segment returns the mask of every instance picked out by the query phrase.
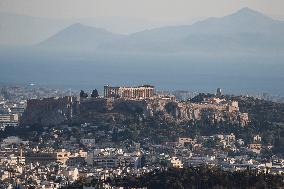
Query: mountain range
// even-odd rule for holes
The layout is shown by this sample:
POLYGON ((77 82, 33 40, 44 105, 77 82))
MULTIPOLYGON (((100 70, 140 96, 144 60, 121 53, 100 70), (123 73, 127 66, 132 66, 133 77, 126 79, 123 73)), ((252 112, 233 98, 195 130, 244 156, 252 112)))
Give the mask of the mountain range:
POLYGON ((79 50, 98 49, 101 44, 106 43, 112 42, 120 39, 124 37, 123 35, 111 33, 104 29, 88 26, 83 25, 79 23, 76 23, 59 32, 46 40, 38 44, 38 46, 43 47, 53 48, 60 49, 79 50))
POLYGON ((127 34, 136 32, 141 31, 147 28, 154 28, 173 24, 178 25, 181 23, 191 23, 197 20, 196 19, 183 21, 177 23, 159 22, 155 22, 141 19, 125 17, 114 17, 110 16, 106 17, 84 18, 48 18, 36 17, 25 15, 10 13, 0 12, 0 45, 19 46, 36 44, 52 36, 58 32, 75 23, 80 23, 88 26, 92 26, 100 28, 104 28, 112 32, 123 34, 127 34))
POLYGON ((32 45, 44 40, 49 37, 71 24, 71 22, 67 22, 63 20, 55 19, 39 18, 23 15, 14 14, 8 13, 0 13, 0 45, 5 46, 15 46, 32 45))
POLYGON ((284 25, 282 21, 273 19, 261 13, 248 8, 244 8, 228 16, 216 18, 208 18, 190 25, 181 25, 155 28, 128 34, 120 34, 100 25, 90 25, 85 22, 66 22, 59 19, 57 24, 52 20, 48 19, 43 23, 41 19, 33 18, 28 23, 26 18, 18 17, 14 23, 16 17, 12 16, 10 21, 2 22, 0 16, 0 45, 2 40, 13 40, 17 45, 20 40, 25 46, 21 47, 9 46, 0 46, 0 86, 13 83, 21 84, 34 83, 45 86, 84 89, 98 88, 107 84, 116 85, 137 85, 149 83, 166 90, 181 89, 187 89, 195 91, 213 91, 220 86, 230 93, 255 94, 265 92, 284 95, 283 83, 284 77, 284 25), (14 38, 9 35, 9 28, 4 26, 9 24, 14 27, 13 32, 14 38))
POLYGON ((103 29, 87 26, 80 24, 74 24, 66 28, 49 38, 38 44, 38 47, 45 48, 77 50, 113 51, 154 52, 214 52, 218 51, 225 52, 229 51, 254 52, 279 52, 284 50, 284 22, 273 19, 261 13, 248 8, 244 8, 232 14, 219 18, 209 18, 191 25, 174 26, 151 29, 127 35, 122 35, 109 32, 103 29))

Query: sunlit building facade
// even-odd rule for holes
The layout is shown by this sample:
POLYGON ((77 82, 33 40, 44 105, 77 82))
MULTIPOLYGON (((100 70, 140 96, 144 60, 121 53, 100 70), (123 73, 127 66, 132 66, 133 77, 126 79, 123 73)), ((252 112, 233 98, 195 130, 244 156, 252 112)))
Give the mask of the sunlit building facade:
POLYGON ((104 97, 107 98, 117 98, 136 99, 141 99, 150 98, 154 96, 154 86, 148 85, 139 86, 135 87, 113 87, 106 85, 108 86, 104 86, 104 97))

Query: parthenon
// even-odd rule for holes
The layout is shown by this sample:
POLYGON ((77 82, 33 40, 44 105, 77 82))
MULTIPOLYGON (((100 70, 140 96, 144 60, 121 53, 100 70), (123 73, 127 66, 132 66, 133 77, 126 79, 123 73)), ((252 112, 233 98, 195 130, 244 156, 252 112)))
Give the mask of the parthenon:
POLYGON ((135 87, 113 87, 106 85, 108 86, 104 86, 104 97, 107 98, 117 98, 136 99, 141 99, 150 98, 154 96, 154 86, 148 85, 139 86, 135 87))

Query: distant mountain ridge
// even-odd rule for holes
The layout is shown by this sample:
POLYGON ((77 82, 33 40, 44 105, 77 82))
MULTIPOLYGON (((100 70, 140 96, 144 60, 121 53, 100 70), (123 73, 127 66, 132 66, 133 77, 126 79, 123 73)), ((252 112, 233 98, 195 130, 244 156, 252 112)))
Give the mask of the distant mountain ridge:
POLYGON ((40 41, 42 41, 49 37, 53 35, 57 32, 69 26, 70 22, 59 19, 38 18, 30 16, 14 14, 6 13, 0 13, 0 45, 9 45, 15 46, 32 45, 36 44, 40 41))
POLYGON ((244 8, 232 14, 219 18, 209 18, 191 25, 175 26, 165 27, 147 30, 128 35, 122 35, 114 34, 102 29, 75 24, 65 29, 48 39, 39 44, 41 47, 48 48, 77 49, 91 49, 101 51, 109 51, 158 52, 183 52, 202 51, 202 52, 221 51, 284 51, 284 22, 275 20, 263 14, 248 8, 244 8))
POLYGON ((134 18, 122 17, 115 17, 75 18, 51 18, 35 17, 27 15, 16 14, 14 13, 0 12, 0 46, 18 46, 33 45, 38 43, 54 35, 58 32, 75 23, 81 23, 84 25, 93 26, 99 28, 104 28, 110 31, 117 33, 131 33, 135 32, 140 31, 146 28, 153 28, 157 27, 161 25, 165 25, 165 23, 150 22, 146 20, 134 18))
POLYGON ((117 40, 123 37, 123 35, 118 34, 114 34, 104 29, 88 26, 83 25, 79 23, 77 23, 70 26, 59 32, 55 35, 42 42, 38 44, 38 46, 43 47, 52 47, 58 49, 71 49, 82 50, 91 49, 89 50, 95 49, 100 45, 104 43, 117 40))

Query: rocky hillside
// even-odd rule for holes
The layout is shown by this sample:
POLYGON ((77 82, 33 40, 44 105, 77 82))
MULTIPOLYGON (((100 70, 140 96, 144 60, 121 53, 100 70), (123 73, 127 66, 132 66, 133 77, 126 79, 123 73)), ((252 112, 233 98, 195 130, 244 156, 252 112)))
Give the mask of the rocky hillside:
POLYGON ((21 120, 21 125, 39 125, 46 126, 75 123, 96 122, 120 122, 124 120, 155 118, 168 121, 177 122, 203 120, 209 123, 229 122, 233 124, 241 125, 243 126, 247 124, 248 118, 246 114, 240 112, 236 104, 230 104, 230 102, 224 102, 221 104, 201 104, 189 102, 178 102, 170 100, 161 99, 143 100, 110 99, 100 98, 85 98, 81 99, 66 97, 62 98, 51 98, 39 100, 32 100, 28 101, 27 108, 21 120))

